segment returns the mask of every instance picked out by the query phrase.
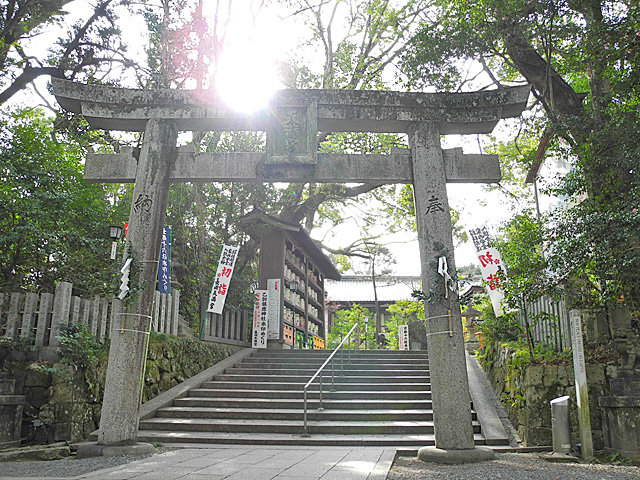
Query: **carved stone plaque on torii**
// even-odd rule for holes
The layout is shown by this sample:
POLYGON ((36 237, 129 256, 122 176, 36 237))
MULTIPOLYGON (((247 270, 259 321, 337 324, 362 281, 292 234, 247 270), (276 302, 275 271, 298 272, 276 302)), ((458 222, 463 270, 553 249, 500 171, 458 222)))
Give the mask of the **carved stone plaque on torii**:
MULTIPOLYGON (((446 183, 487 183, 500 181, 499 161, 497 155, 464 154, 460 148, 441 149, 440 135, 490 133, 501 119, 521 115, 531 88, 527 86, 468 93, 410 93, 383 91, 326 90, 284 90, 276 93, 266 108, 252 114, 235 112, 210 91, 134 90, 85 85, 53 78, 53 87, 58 103, 67 110, 83 115, 94 129, 145 132, 140 152, 124 148, 117 154, 90 154, 86 160, 84 179, 89 182, 112 183, 135 183, 125 251, 139 263, 139 285, 154 285, 153 259, 157 259, 170 182, 285 182, 413 184, 424 293, 429 300, 425 304, 436 449, 470 452, 473 457, 474 442, 459 304, 452 280, 456 276, 446 183), (395 149, 391 154, 318 154, 317 137, 319 132, 407 133, 410 149, 395 149), (266 153, 198 153, 186 147, 175 147, 179 131, 266 131, 266 153)), ((136 443, 140 390, 139 381, 144 359, 144 333, 147 329, 153 288, 141 289, 122 317, 128 327, 112 340, 98 444, 123 445, 136 443)))

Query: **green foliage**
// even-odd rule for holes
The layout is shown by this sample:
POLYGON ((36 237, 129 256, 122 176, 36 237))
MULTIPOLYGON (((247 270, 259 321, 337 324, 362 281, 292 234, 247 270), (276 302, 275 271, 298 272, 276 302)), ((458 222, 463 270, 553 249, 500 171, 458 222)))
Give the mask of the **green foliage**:
POLYGON ((365 338, 365 318, 369 318, 369 327, 376 325, 371 320, 375 317, 370 311, 355 303, 350 309, 342 309, 335 312, 333 323, 330 331, 327 335, 327 347, 332 349, 336 347, 349 332, 354 325, 359 324, 359 326, 352 334, 348 341, 350 345, 356 344, 366 349, 371 349, 375 348, 375 328, 369 331, 365 338))
POLYGON ((516 319, 515 314, 509 313, 496 317, 489 297, 485 293, 474 295, 473 307, 481 313, 479 317, 476 327, 481 332, 488 342, 494 341, 501 342, 519 342, 523 333, 522 327, 516 319))
POLYGON ((387 333, 387 338, 389 342, 389 348, 398 349, 398 325, 408 325, 410 337, 417 338, 426 338, 425 335, 426 334, 424 322, 425 318, 424 306, 424 302, 420 301, 398 301, 389 306, 387 310, 391 315, 385 324, 385 329, 387 333))
POLYGON ((538 221, 533 212, 526 210, 511 218, 501 229, 501 234, 494 243, 500 253, 503 261, 507 267, 506 277, 501 283, 505 293, 505 301, 506 307, 511 309, 520 308, 523 302, 534 302, 544 295, 550 296, 554 295, 554 279, 550 278, 549 266, 544 256, 545 252, 547 233, 543 225, 538 221))
POLYGON ((108 348, 108 344, 101 344, 96 341, 95 336, 90 330, 86 323, 79 322, 62 329, 61 334, 57 337, 60 342, 60 347, 59 352, 61 356, 60 361, 70 364, 76 368, 86 368, 95 364, 102 355, 106 355, 108 348))
POLYGON ((7 348, 19 352, 25 352, 34 351, 35 347, 33 344, 33 338, 29 337, 14 337, 0 336, 0 348, 7 348))
POLYGON ((41 289, 53 291, 55 282, 61 280, 73 282, 76 295, 103 294, 109 290, 113 263, 109 259, 107 228, 112 222, 113 207, 109 200, 109 189, 83 182, 81 172, 85 151, 72 137, 54 138, 53 122, 39 110, 21 110, 0 119, 0 290, 10 292, 24 288, 34 291, 41 289))
POLYGON ((553 279, 543 279, 542 248, 548 271, 558 278, 571 278, 576 291, 576 307, 601 309, 620 301, 635 309, 640 305, 640 245, 636 240, 640 225, 637 199, 640 188, 637 171, 640 154, 640 138, 629 134, 640 129, 640 67, 640 6, 635 2, 567 2, 561 1, 529 2, 522 0, 480 0, 471 5, 461 0, 434 0, 428 17, 412 40, 401 62, 409 85, 416 88, 434 84, 438 89, 475 89, 492 85, 499 87, 525 81, 532 84, 537 104, 525 120, 519 122, 520 133, 515 142, 495 144, 487 150, 501 153, 506 160, 506 182, 522 203, 527 201, 521 180, 536 159, 536 146, 543 133, 550 142, 546 153, 572 162, 572 172, 558 181, 550 193, 572 201, 542 222, 536 233, 527 213, 518 216, 508 227, 508 236, 520 242, 520 254, 515 250, 503 254, 514 280, 509 293, 512 298, 535 297, 542 293, 553 294, 553 279), (528 256, 524 247, 528 244, 532 247, 528 256), (469 68, 473 59, 479 68, 469 68))

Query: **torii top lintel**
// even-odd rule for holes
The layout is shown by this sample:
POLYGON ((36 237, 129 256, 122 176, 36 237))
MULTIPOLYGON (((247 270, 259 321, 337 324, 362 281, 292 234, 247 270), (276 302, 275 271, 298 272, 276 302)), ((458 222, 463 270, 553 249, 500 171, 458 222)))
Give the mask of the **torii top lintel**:
POLYGON ((275 93, 267 107, 251 114, 234 111, 211 91, 125 89, 105 86, 85 85, 61 79, 52 78, 53 90, 59 104, 67 110, 83 115, 92 127, 109 130, 144 131, 148 118, 160 118, 173 120, 180 131, 268 131, 274 118, 281 124, 285 116, 300 115, 307 121, 307 130, 342 132, 407 133, 410 124, 417 122, 438 123, 441 134, 467 134, 490 133, 500 119, 518 116, 525 108, 530 90, 529 86, 513 87, 488 91, 465 93, 425 93, 382 91, 338 90, 281 90, 275 93))

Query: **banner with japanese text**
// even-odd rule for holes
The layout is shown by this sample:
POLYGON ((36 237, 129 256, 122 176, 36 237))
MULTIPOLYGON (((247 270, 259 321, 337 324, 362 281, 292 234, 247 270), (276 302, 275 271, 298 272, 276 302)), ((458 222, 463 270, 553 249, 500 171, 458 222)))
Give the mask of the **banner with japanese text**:
POLYGON ((267 348, 268 330, 268 315, 269 301, 268 290, 256 290, 255 292, 256 298, 254 306, 253 318, 252 341, 252 348, 267 348))
POLYGON ((490 245, 491 241, 491 237, 488 229, 485 225, 468 231, 472 240, 483 278, 486 283, 487 292, 491 301, 495 315, 499 316, 503 314, 502 301, 504 297, 504 293, 501 287, 501 281, 504 281, 505 277, 500 254, 496 248, 490 245))
POLYGON ((408 325, 398 325, 398 346, 399 350, 410 350, 409 341, 409 334, 408 325))
POLYGON ((171 253, 171 227, 167 226, 163 227, 160 249, 160 253, 157 276, 158 282, 158 291, 163 294, 171 294, 171 269, 170 265, 171 253))
POLYGON ((228 293, 229 285, 238 253, 239 247, 223 245, 215 277, 213 283, 208 304, 207 312, 221 314, 223 310, 224 304, 228 293))
POLYGON ((268 339, 272 340, 276 340, 280 338, 280 292, 282 284, 282 279, 267 279, 268 303, 268 339))

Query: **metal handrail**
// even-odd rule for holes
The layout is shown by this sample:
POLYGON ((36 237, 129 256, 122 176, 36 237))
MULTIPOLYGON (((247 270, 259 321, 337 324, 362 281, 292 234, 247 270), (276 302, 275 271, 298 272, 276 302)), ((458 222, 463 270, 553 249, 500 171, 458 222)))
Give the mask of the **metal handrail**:
MULTIPOLYGON (((303 387, 304 405, 304 411, 303 415, 304 423, 304 431, 303 436, 309 436, 307 418, 307 391, 312 382, 320 375, 320 384, 319 401, 320 405, 318 411, 323 411, 323 393, 322 380, 323 378, 321 374, 322 371, 331 360, 332 368, 331 378, 332 386, 332 391, 335 391, 334 378, 334 367, 333 358, 337 352, 344 344, 358 326, 357 322, 333 351, 323 364, 303 387)), ((343 355, 341 355, 341 372, 343 372, 344 366, 343 355)), ((351 362, 351 354, 350 349, 348 350, 349 356, 349 362, 351 362)))

